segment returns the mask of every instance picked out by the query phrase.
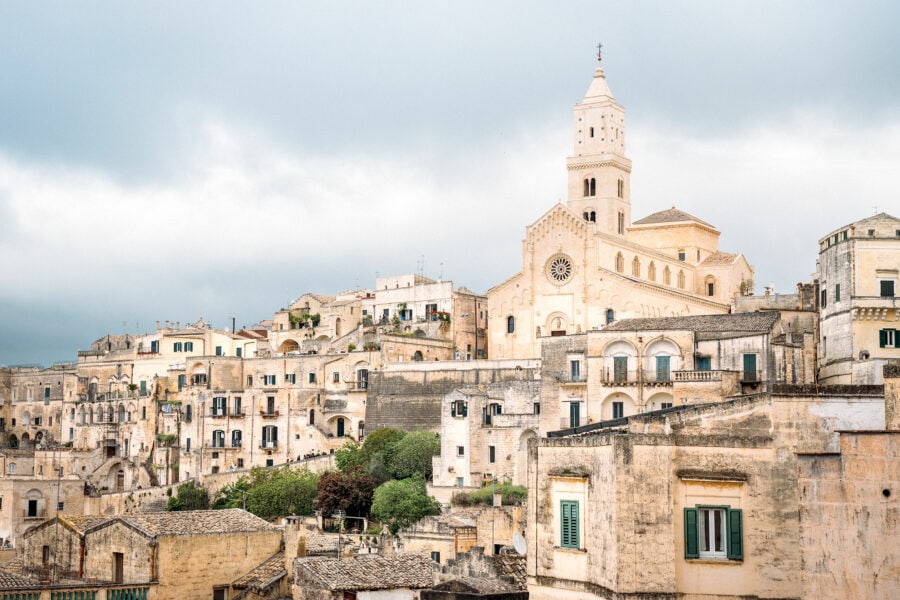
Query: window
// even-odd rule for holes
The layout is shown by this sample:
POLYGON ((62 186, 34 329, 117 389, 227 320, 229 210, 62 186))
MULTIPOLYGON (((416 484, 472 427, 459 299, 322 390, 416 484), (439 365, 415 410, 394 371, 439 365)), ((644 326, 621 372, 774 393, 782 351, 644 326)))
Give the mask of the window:
POLYGON ((212 412, 212 416, 225 416, 227 411, 227 401, 226 397, 214 397, 213 400, 212 412))
POLYGON ((618 179, 617 186, 617 194, 618 198, 624 198, 624 180, 622 179, 618 179))
POLYGON ((572 548, 576 549, 580 548, 579 531, 579 502, 574 500, 562 500, 560 503, 560 546, 564 548, 572 548))
POLYGON ((228 589, 226 588, 218 587, 213 589, 213 600, 227 600, 228 594, 228 589))
POLYGON ((757 381, 756 362, 756 354, 743 354, 743 381, 753 382, 757 381))
POLYGON ((707 296, 712 297, 715 295, 715 283, 711 281, 707 283, 707 296))
POLYGON ((309 372, 308 375, 308 383, 312 384, 316 383, 316 373, 314 372, 309 372))
POLYGON ((619 383, 623 383, 627 381, 627 368, 628 356, 617 356, 613 358, 613 374, 614 382, 619 383))
POLYGON ((684 509, 685 558, 725 558, 735 560, 743 560, 742 537, 742 510, 728 507, 714 507, 699 506, 684 509))
POLYGON ((660 408, 663 409, 673 408, 671 407, 673 406, 672 402, 661 402, 660 408))
POLYGON ((617 401, 612 403, 612 418, 615 419, 624 418, 624 402, 617 401))
POLYGON ((533 414, 536 415, 540 415, 541 413, 541 406, 539 402, 535 402, 534 404, 533 402, 533 414))
POLYGON ((496 451, 495 446, 491 445, 488 449, 489 449, 489 463, 495 463, 496 453, 496 451))
POLYGON ((666 285, 671 285, 671 274, 670 270, 668 266, 666 266, 663 271, 663 283, 666 285))
POLYGON ((431 554, 431 558, 434 562, 439 563, 440 563, 440 552, 434 551, 433 551, 429 554, 431 554))
POLYGON ((640 277, 641 271, 641 266, 639 258, 635 256, 632 263, 632 273, 634 277, 640 277))
POLYGON ((820 304, 821 308, 825 308, 827 305, 827 288, 823 288, 820 293, 820 304))
POLYGON ((252 387, 253 385, 253 377, 252 375, 248 375, 247 378, 247 387, 252 387))
POLYGON ((879 331, 879 346, 882 348, 898 348, 897 342, 898 338, 896 329, 883 329, 879 331))
POLYGON ((651 281, 655 282, 656 280, 656 270, 655 263, 651 261, 648 267, 647 278, 651 281))
POLYGON ((895 283, 893 279, 889 279, 885 280, 880 280, 880 297, 894 297, 895 293, 895 283))
POLYGON ((570 360, 569 367, 570 365, 570 380, 573 382, 577 382, 581 381, 580 360, 570 360))
POLYGON ((242 434, 241 430, 234 430, 232 433, 231 445, 235 448, 240 448, 242 445, 242 434))
POLYGON ((193 342, 188 341, 190 342, 185 342, 184 346, 185 352, 192 352, 193 350, 193 342))
POLYGON ((157 340, 152 340, 151 343, 151 353, 158 353, 159 351, 159 341, 157 340))
POLYGON ((175 342, 173 345, 173 352, 182 352, 183 350, 183 346, 182 342, 175 342))
POLYGON ((262 428, 262 448, 277 448, 277 426, 271 425, 267 425, 262 428))
POLYGON ((276 375, 272 374, 270 375, 263 375, 263 385, 266 386, 275 386, 276 384, 277 378, 276 380, 276 375))
POLYGON ((511 315, 507 317, 507 334, 513 334, 515 331, 515 318, 511 315))
POLYGON ((457 417, 461 418, 467 416, 467 402, 460 400, 456 400, 451 403, 451 417, 457 417))
POLYGON ((458 477, 457 480, 457 487, 463 487, 464 485, 464 478, 462 477, 458 477))
POLYGON ((179 374, 178 377, 177 383, 179 392, 183 389, 186 384, 186 375, 184 374, 179 374))
POLYGON ((656 382, 665 382, 670 381, 670 356, 664 355, 656 356, 656 382))
POLYGON ((334 384, 340 383, 340 374, 338 371, 334 371, 332 375, 332 379, 334 384))
POLYGON ((460 457, 465 456, 465 450, 464 446, 457 446, 457 456, 460 457))
POLYGON ((237 461, 237 468, 243 468, 244 466, 244 459, 242 458, 238 458, 237 461))
POLYGON ((596 178, 589 178, 584 180, 584 197, 592 197, 596 195, 596 178))
POLYGON ((223 351, 222 346, 218 345, 220 346, 215 346, 215 355, 217 356, 221 356, 223 355, 223 351))
POLYGON ((840 284, 836 284, 835 286, 834 301, 839 303, 840 299, 840 284))
POLYGON ((624 257, 620 251, 615 258, 615 271, 621 273, 624 271, 624 257))
POLYGON ((702 357, 697 357, 696 362, 696 369, 700 371, 711 371, 711 357, 707 357, 701 356, 702 357))
POLYGON ((684 289, 685 287, 685 277, 684 272, 680 270, 678 274, 677 282, 679 290, 680 289, 684 289))
POLYGON ((290 384, 295 384, 296 382, 296 374, 294 373, 289 373, 285 374, 285 383, 290 384))
POLYGON ((186 406, 185 404, 185 409, 184 418, 186 422, 190 422, 192 419, 192 405, 188 404, 186 406))
POLYGON ((368 385, 368 374, 369 372, 367 368, 359 368, 356 373, 356 389, 361 390, 367 389, 368 385))
POLYGON ((140 396, 143 396, 142 397, 147 395, 147 381, 145 380, 141 380, 139 384, 139 388, 140 396))
POLYGON ((619 211, 618 214, 617 230, 618 234, 623 235, 625 232, 625 215, 623 211, 619 211))
POLYGON ((224 447, 225 434, 224 430, 214 430, 212 434, 212 447, 217 448, 224 447))
POLYGON ((678 252, 678 260, 684 262, 686 259, 686 254, 684 249, 679 249, 678 252))
POLYGON ((610 308, 606 310, 605 320, 607 325, 613 323, 615 319, 615 313, 613 309, 610 308))

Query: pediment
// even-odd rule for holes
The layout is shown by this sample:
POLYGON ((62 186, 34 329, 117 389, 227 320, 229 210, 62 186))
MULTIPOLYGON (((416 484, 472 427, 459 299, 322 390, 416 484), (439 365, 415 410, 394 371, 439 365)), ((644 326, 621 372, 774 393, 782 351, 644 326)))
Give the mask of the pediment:
POLYGON ((555 206, 526 228, 526 242, 535 243, 560 232, 564 232, 569 236, 575 236, 585 240, 588 236, 588 224, 583 218, 561 203, 557 203, 555 206))

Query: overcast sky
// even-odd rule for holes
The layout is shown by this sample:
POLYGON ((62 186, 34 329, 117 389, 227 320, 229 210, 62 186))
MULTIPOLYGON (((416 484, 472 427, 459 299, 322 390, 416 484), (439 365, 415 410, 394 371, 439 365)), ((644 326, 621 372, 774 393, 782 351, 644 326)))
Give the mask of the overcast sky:
POLYGON ((79 350, 106 333, 153 331, 156 320, 193 321, 202 317, 219 327, 253 324, 308 290, 325 294, 374 285, 375 276, 423 272, 483 292, 519 270, 524 227, 565 196, 565 157, 571 150, 571 107, 584 95, 593 73, 597 41, 603 41, 607 78, 626 115, 634 219, 674 205, 718 226, 722 250, 743 252, 756 269, 756 292, 771 282, 783 293, 814 272, 818 238, 876 210, 900 216, 900 6, 895 2, 517 2, 480 2, 25 2, 0 5, 0 364, 71 362, 79 350))

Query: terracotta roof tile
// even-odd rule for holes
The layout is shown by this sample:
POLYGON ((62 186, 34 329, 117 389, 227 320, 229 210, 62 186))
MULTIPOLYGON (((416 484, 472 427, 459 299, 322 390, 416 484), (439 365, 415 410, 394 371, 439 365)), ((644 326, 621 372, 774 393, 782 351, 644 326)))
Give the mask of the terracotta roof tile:
POLYGON ((423 589, 432 587, 435 563, 427 556, 416 554, 405 554, 400 556, 385 557, 377 555, 360 555, 349 558, 299 558, 295 560, 295 573, 304 583, 318 582, 321 587, 333 591, 355 591, 380 590, 405 588, 410 589, 423 589))
POLYGON ((714 226, 691 215, 674 207, 657 212, 632 223, 634 225, 643 225, 669 223, 684 222, 694 222, 714 228, 714 226))
POLYGON ((278 552, 246 574, 233 582, 232 587, 236 589, 250 589, 258 592, 262 592, 268 589, 282 578, 288 574, 284 562, 285 558, 283 552, 278 552))
POLYGON ((184 511, 123 515, 118 518, 153 536, 181 536, 278 531, 277 527, 251 513, 238 509, 224 509, 226 510, 184 511))
POLYGON ((625 319, 606 326, 603 331, 657 331, 684 330, 698 332, 769 332, 780 317, 777 312, 767 311, 762 312, 713 315, 701 315, 678 317, 646 318, 625 319))
POLYGON ((700 264, 703 265, 713 265, 732 264, 737 257, 737 254, 718 251, 707 256, 700 264))

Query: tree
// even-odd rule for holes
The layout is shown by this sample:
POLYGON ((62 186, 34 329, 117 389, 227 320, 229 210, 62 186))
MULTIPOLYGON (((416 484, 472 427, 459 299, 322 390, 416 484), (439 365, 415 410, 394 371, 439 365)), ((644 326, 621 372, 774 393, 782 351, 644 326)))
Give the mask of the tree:
POLYGON ((318 483, 318 492, 315 502, 316 508, 321 511, 323 515, 330 516, 340 509, 350 516, 368 516, 375 488, 378 486, 378 481, 360 466, 356 466, 347 471, 332 471, 322 474, 318 483))
POLYGON ((387 525, 393 535, 402 527, 406 527, 426 516, 440 514, 441 510, 441 504, 433 498, 428 496, 424 477, 418 474, 410 478, 402 480, 395 480, 384 483, 375 490, 371 511, 372 515, 387 525))
POLYGON ((381 428, 366 436, 361 451, 360 463, 381 483, 391 478, 390 466, 396 445, 406 434, 401 431, 390 428, 381 428))
POLYGON ((219 489, 212 504, 212 509, 243 508, 245 495, 249 490, 250 484, 247 478, 242 476, 232 484, 228 484, 219 489))
POLYGON ((207 490, 197 485, 193 481, 189 481, 178 487, 176 496, 170 496, 167 502, 166 509, 168 511, 205 510, 209 508, 209 498, 207 490))
POLYGON ((247 510, 260 517, 267 519, 289 515, 308 515, 313 513, 313 503, 317 493, 318 475, 306 469, 277 468, 277 469, 254 467, 251 471, 246 503, 247 510))
POLYGON ((389 468, 391 474, 397 479, 404 479, 419 473, 426 481, 432 477, 432 457, 440 454, 440 436, 433 432, 422 430, 408 433, 394 446, 389 468))
POLYGON ((347 472, 354 468, 359 467, 365 468, 365 460, 360 446, 356 443, 352 441, 348 441, 342 447, 335 451, 335 462, 338 469, 343 472, 347 472))

